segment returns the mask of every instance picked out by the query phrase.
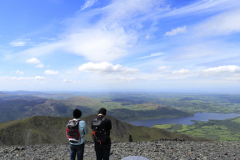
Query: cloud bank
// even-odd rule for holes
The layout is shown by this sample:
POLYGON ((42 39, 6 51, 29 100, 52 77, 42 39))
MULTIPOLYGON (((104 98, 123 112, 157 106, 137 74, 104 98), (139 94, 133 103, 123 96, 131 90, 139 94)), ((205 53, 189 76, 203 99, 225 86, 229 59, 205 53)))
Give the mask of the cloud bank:
POLYGON ((188 27, 184 26, 183 27, 179 27, 170 31, 165 33, 165 36, 173 36, 178 34, 187 32, 187 29, 186 28, 188 27))
POLYGON ((79 66, 78 70, 81 71, 97 73, 111 74, 111 73, 128 74, 136 73, 139 71, 136 69, 132 69, 127 67, 123 67, 120 65, 119 64, 115 65, 115 66, 107 62, 96 63, 90 62, 85 64, 84 64, 80 66, 79 66))
POLYGON ((46 70, 44 73, 47 75, 58 75, 59 73, 59 71, 50 70, 46 70))

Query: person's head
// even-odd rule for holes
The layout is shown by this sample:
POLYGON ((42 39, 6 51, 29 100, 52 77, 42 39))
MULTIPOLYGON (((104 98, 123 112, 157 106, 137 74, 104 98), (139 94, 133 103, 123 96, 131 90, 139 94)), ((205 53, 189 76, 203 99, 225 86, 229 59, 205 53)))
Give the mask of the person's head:
POLYGON ((105 108, 101 108, 98 112, 98 115, 102 115, 105 116, 107 111, 105 108))
POLYGON ((79 109, 75 109, 73 112, 73 117, 76 118, 80 118, 82 114, 80 110, 79 109))

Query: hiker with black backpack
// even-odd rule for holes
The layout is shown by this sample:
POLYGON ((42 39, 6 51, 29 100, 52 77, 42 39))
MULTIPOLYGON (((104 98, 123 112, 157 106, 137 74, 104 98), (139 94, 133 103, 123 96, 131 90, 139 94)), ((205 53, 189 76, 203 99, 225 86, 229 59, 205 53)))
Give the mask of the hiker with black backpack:
POLYGON ((91 126, 92 130, 92 134, 95 144, 95 149, 97 160, 109 160, 111 146, 110 131, 112 129, 112 125, 110 120, 105 117, 107 111, 105 108, 101 108, 98 113, 98 117, 93 120, 91 126))
POLYGON ((74 119, 69 120, 69 121, 66 127, 66 134, 70 144, 70 160, 75 160, 77 153, 77 160, 83 160, 84 148, 85 144, 84 141, 86 140, 85 135, 88 134, 88 130, 85 121, 81 120, 80 118, 82 114, 80 110, 79 109, 75 109, 73 112, 73 115, 74 119))

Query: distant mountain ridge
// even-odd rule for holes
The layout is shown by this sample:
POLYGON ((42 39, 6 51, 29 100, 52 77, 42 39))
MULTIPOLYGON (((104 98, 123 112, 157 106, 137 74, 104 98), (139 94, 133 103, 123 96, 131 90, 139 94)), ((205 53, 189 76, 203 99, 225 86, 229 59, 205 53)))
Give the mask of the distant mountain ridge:
MULTIPOLYGON (((0 123, 0 145, 28 145, 33 144, 56 143, 67 143, 68 141, 65 134, 65 127, 68 121, 72 117, 61 117, 39 116, 34 116, 34 117, 2 123, 0 123)), ((192 137, 182 134, 177 134, 167 131, 160 129, 151 128, 140 126, 141 127, 136 126, 120 121, 113 117, 107 116, 111 121, 112 123, 111 137, 112 141, 128 141, 128 137, 130 133, 132 134, 134 141, 147 141, 159 139, 163 138, 172 139, 182 139, 194 141, 201 141, 207 139, 201 138, 196 138, 192 137)), ((92 140, 91 135, 91 131, 90 127, 91 121, 98 115, 92 115, 81 118, 86 122, 89 132, 86 136, 87 139, 91 141, 92 140)))
POLYGON ((61 99, 65 99, 75 96, 74 94, 62 93, 51 93, 53 92, 49 93, 36 91, 28 91, 21 90, 17 91, 3 91, 2 93, 11 95, 26 96, 33 96, 42 98, 46 98, 49 99, 47 98, 61 99))
POLYGON ((34 95, 39 94, 39 95, 43 94, 47 94, 43 92, 31 91, 17 90, 19 91, 6 91, 4 92, 8 94, 21 95, 34 95))
POLYGON ((11 94, 3 92, 0 92, 0 101, 5 100, 30 100, 43 99, 43 98, 31 95, 21 95, 11 94))
POLYGON ((99 109, 103 107, 108 109, 108 114, 120 120, 135 120, 141 118, 141 119, 158 118, 181 117, 191 116, 192 114, 175 108, 163 105, 158 104, 153 102, 145 102, 137 105, 135 101, 124 99, 111 99, 105 100, 98 98, 94 98, 81 96, 73 97, 66 99, 50 99, 29 95, 14 95, 3 93, 5 94, 0 94, 0 123, 3 122, 9 121, 26 118, 38 115, 45 116, 54 116, 65 117, 72 116, 72 111, 76 108, 80 109, 84 116, 96 114, 99 109))

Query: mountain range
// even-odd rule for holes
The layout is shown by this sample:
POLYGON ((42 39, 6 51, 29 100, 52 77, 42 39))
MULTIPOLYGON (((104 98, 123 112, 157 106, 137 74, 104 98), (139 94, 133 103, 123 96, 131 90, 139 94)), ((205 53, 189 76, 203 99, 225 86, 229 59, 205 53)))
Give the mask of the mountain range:
POLYGON ((44 116, 67 117, 72 117, 72 112, 76 107, 82 111, 83 116, 91 115, 92 114, 96 114, 99 109, 103 107, 108 110, 108 114, 120 120, 126 121, 129 120, 142 119, 174 117, 182 117, 191 116, 193 113, 186 112, 176 108, 164 105, 159 104, 154 102, 146 102, 128 98, 114 98, 116 99, 108 98, 94 98, 82 96, 76 96, 72 95, 72 97, 64 99, 59 99, 45 98, 34 95, 39 94, 43 95, 43 93, 36 93, 32 96, 31 93, 19 92, 21 93, 25 93, 25 95, 19 94, 8 94, 12 92, 0 92, 0 123, 9 121, 22 119, 30 117, 39 115, 44 116))
MULTIPOLYGON (((63 117, 41 116, 35 116, 33 117, 0 123, 0 145, 27 145, 34 144, 57 143, 67 143, 68 141, 66 137, 66 133, 65 132, 67 123, 71 117, 63 117)), ((111 137, 112 141, 128 141, 129 134, 131 133, 132 137, 133 137, 133 141, 148 141, 155 140, 163 138, 170 139, 178 139, 194 141, 205 141, 208 139, 200 138, 196 138, 182 134, 178 134, 174 133, 161 129, 144 127, 145 126, 134 126, 130 124, 121 121, 111 116, 106 116, 111 120, 112 124, 111 137)), ((92 141, 90 125, 91 121, 98 115, 90 115, 80 118, 86 122, 89 132, 86 136, 87 140, 92 141)))

